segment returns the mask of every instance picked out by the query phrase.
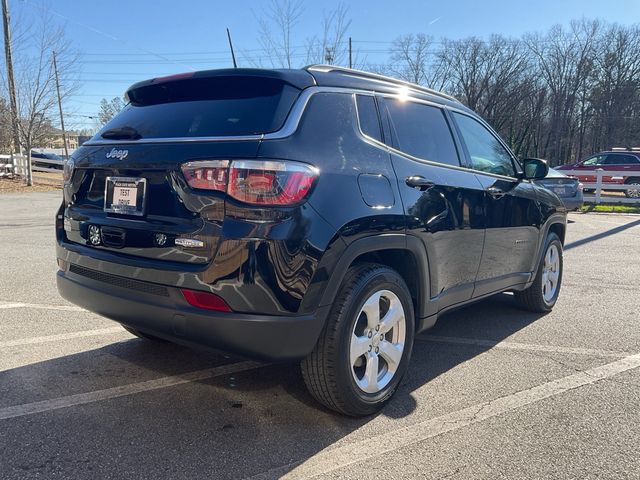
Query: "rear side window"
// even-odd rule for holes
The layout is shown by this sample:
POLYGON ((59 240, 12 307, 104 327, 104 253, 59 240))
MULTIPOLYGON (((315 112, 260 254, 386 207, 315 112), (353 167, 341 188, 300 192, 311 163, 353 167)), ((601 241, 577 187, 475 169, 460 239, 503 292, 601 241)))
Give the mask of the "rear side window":
POLYGON ((262 77, 214 77, 210 78, 192 78, 148 85, 129 91, 130 103, 95 136, 97 140, 108 130, 123 129, 135 132, 137 137, 150 138, 228 136, 252 135, 273 132, 281 128, 300 91, 281 80, 262 77))
POLYGON ((409 101, 391 100, 385 100, 391 122, 392 130, 398 145, 398 149, 412 156, 427 160, 445 164, 459 166, 459 159, 452 135, 442 110, 432 106, 409 101))
POLYGON ((373 96, 363 95, 356 95, 359 123, 362 133, 378 141, 382 142, 381 128, 375 100, 373 96))
POLYGON ((636 157, 632 155, 616 154, 611 154, 607 156, 605 164, 610 165, 618 165, 639 164, 640 160, 636 157))

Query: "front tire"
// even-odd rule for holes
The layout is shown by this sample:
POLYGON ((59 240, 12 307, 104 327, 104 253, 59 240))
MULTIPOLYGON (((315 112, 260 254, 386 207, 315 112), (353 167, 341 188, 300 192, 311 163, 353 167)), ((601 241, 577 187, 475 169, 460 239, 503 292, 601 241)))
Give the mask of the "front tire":
POLYGON ((557 301, 560 291, 562 281, 563 267, 563 247, 560 238, 554 233, 549 233, 545 242, 544 253, 541 259, 538 267, 536 276, 532 285, 523 291, 515 292, 516 299, 521 306, 526 309, 534 312, 543 313, 551 311, 557 301))
POLYGON ((302 361, 301 367, 304 380, 311 394, 321 403, 331 409, 350 416, 365 416, 375 413, 391 398, 406 371, 411 355, 415 330, 413 304, 410 293, 403 279, 396 271, 384 266, 369 263, 355 266, 348 270, 338 295, 334 301, 329 317, 313 352, 302 361))

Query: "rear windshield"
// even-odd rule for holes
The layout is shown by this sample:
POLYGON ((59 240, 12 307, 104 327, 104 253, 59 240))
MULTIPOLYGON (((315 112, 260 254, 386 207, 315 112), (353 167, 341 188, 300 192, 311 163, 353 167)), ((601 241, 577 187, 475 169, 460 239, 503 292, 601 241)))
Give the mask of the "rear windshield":
POLYGON ((129 92, 130 103, 116 116, 102 128, 94 138, 101 139, 103 133, 116 129, 125 129, 136 132, 137 138, 154 138, 232 136, 268 133, 281 128, 300 90, 280 80, 262 77, 216 77, 212 78, 194 78, 166 83, 144 86, 129 92))

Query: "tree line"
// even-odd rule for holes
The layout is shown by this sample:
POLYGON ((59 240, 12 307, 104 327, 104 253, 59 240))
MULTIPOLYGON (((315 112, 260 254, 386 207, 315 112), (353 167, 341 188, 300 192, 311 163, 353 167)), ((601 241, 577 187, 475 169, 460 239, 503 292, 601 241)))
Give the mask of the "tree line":
POLYGON ((640 147, 640 27, 611 24, 597 20, 573 21, 568 27, 555 26, 544 33, 528 33, 515 40, 496 34, 485 40, 474 37, 462 39, 443 39, 437 42, 422 34, 401 36, 393 43, 389 64, 377 69, 397 77, 449 93, 480 114, 508 141, 515 153, 522 157, 539 157, 548 159, 555 165, 581 158, 587 154, 615 147, 640 147))
MULTIPOLYGON (((501 135, 520 157, 544 157, 555 165, 581 158, 591 153, 614 147, 640 147, 640 24, 622 25, 587 19, 577 20, 565 26, 555 26, 543 32, 530 32, 513 39, 496 33, 487 38, 434 38, 423 33, 403 34, 375 53, 375 60, 369 60, 366 48, 349 49, 351 22, 348 7, 340 4, 317 19, 317 28, 302 27, 301 21, 307 13, 303 0, 272 0, 263 4, 255 14, 257 25, 255 42, 262 48, 249 51, 240 50, 241 65, 274 68, 297 68, 310 63, 329 63, 382 73, 448 93, 484 117, 501 135)), ((76 51, 65 38, 64 28, 53 26, 44 12, 31 22, 13 22, 17 78, 20 140, 26 152, 50 131, 56 114, 55 91, 51 68, 51 52, 56 50, 60 62, 62 97, 67 100, 79 87, 76 51)), ((0 91, 0 146, 11 145, 11 132, 4 71, 0 69, 3 87, 0 91)), ((96 116, 102 125, 124 106, 121 97, 102 101, 96 116)))
POLYGON ((567 26, 556 25, 544 32, 529 32, 515 39, 495 34, 486 39, 471 37, 459 39, 436 38, 420 33, 398 36, 389 48, 386 61, 371 64, 359 50, 349 52, 349 29, 351 21, 343 3, 320 19, 320 34, 306 37, 302 51, 293 48, 298 27, 304 13, 303 0, 272 0, 259 15, 258 41, 264 48, 260 54, 247 57, 253 66, 290 68, 318 62, 346 66, 349 56, 355 68, 382 73, 448 93, 484 117, 501 134, 518 156, 547 158, 554 165, 576 160, 594 152, 612 148, 640 146, 640 31, 638 24, 628 26, 587 19, 573 21, 567 26))

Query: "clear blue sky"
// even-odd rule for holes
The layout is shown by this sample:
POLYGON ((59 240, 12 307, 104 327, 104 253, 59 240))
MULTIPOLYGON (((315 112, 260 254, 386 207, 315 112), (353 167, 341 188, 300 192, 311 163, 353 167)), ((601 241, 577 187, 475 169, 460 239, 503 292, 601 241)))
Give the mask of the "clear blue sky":
MULTIPOLYGON (((242 64, 243 53, 258 49, 256 16, 267 2, 256 0, 219 1, 215 0, 115 0, 103 1, 81 0, 8 0, 12 14, 24 17, 34 14, 36 5, 43 3, 50 5, 53 22, 66 24, 68 37, 81 54, 80 63, 82 90, 64 107, 76 114, 73 124, 76 128, 93 126, 93 121, 78 115, 95 115, 101 98, 121 95, 131 83, 147 78, 194 69, 230 67, 225 27, 230 28, 242 64), (160 54, 165 60, 148 52, 160 54)), ((354 50, 366 50, 359 55, 372 63, 386 61, 388 44, 371 42, 390 42, 399 35, 422 32, 438 37, 460 38, 470 36, 486 37, 492 33, 514 36, 533 31, 544 31, 554 24, 568 24, 572 19, 597 18, 624 24, 640 22, 640 0, 398 0, 392 1, 370 0, 345 1, 352 21, 348 34, 354 39, 354 50)), ((320 32, 320 21, 323 11, 330 10, 338 4, 338 0, 318 1, 306 0, 304 12, 295 33, 293 45, 304 45, 305 39, 320 32)))

